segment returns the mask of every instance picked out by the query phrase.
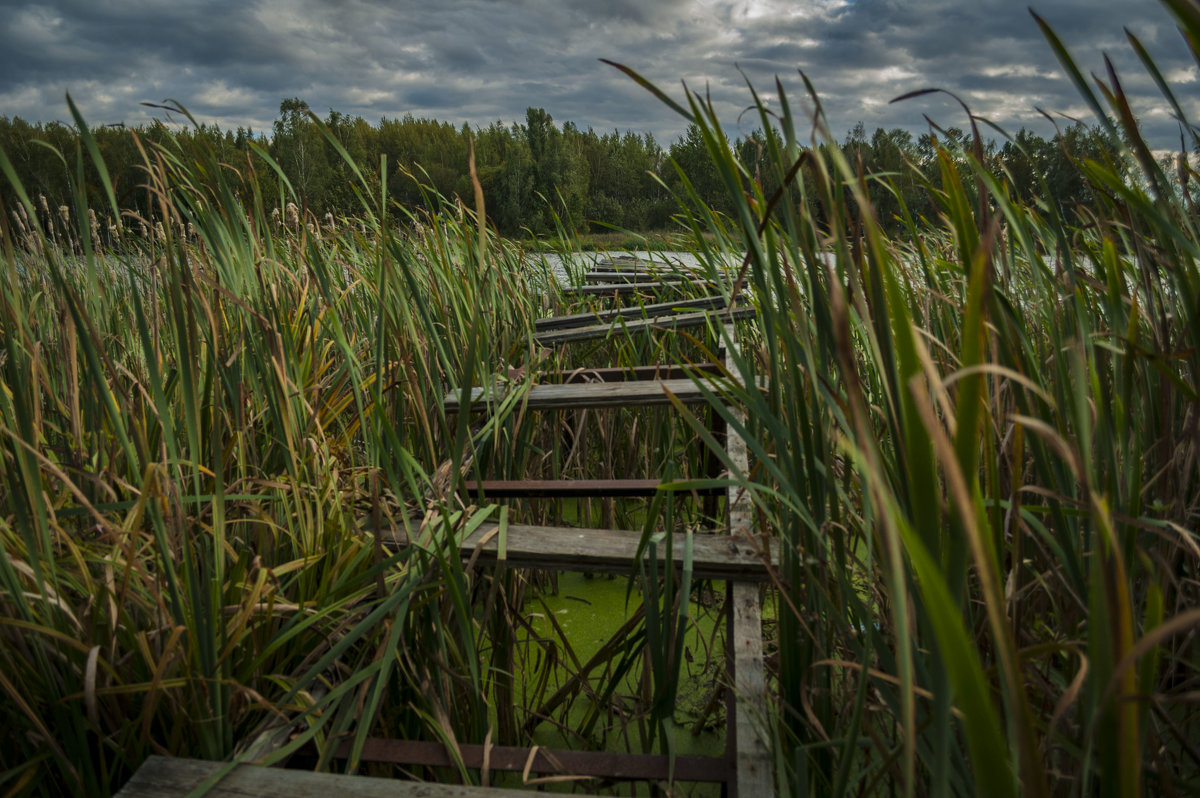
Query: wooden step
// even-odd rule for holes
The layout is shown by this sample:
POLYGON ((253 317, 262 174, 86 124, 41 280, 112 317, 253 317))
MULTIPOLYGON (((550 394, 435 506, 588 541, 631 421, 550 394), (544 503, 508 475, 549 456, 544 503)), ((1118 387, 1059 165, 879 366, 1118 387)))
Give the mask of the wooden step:
MULTIPOLYGON (((531 387, 524 401, 525 408, 534 410, 610 408, 671 405, 670 395, 687 405, 706 402, 705 396, 698 385, 690 379, 629 381, 617 383, 542 384, 531 387)), ((503 398, 504 386, 498 386, 498 393, 489 396, 484 387, 470 388, 468 401, 470 407, 481 409, 503 398)), ((462 390, 455 390, 446 394, 443 400, 444 409, 448 412, 459 412, 462 408, 462 390)))
POLYGON ((591 325, 611 321, 617 318, 643 318, 693 310, 723 310, 728 304, 724 296, 714 295, 694 299, 635 306, 604 311, 598 311, 543 318, 534 321, 534 329, 539 332, 550 330, 591 325))
POLYGON ((723 366, 715 363, 699 363, 695 364, 663 364, 629 367, 580 368, 544 374, 546 381, 561 384, 687 379, 692 375, 704 373, 718 375, 723 373, 723 366))
POLYGON ((678 292, 697 284, 692 282, 668 281, 644 281, 631 283, 605 284, 586 285, 579 287, 566 287, 561 290, 564 295, 583 296, 601 296, 643 294, 652 294, 674 292, 678 292))
MULTIPOLYGON (((638 567, 636 556, 641 537, 639 531, 507 524, 502 542, 498 524, 489 523, 482 525, 459 546, 464 560, 474 559, 481 564, 495 564, 501 561, 513 567, 566 571, 593 571, 628 574, 638 567)), ((746 581, 764 581, 767 577, 767 569, 760 555, 743 539, 714 534, 694 534, 692 538, 693 555, 692 566, 694 578, 746 581)), ((682 565, 685 543, 684 534, 675 534, 672 542, 674 563, 677 568, 682 565)), ((664 546, 659 544, 657 554, 661 561, 664 557, 664 546)))
POLYGON ((146 760, 130 780, 117 794, 118 798, 164 798, 189 794, 207 780, 227 774, 203 794, 213 798, 311 798, 331 796, 360 796, 364 798, 487 798, 492 795, 501 798, 528 798, 530 791, 478 787, 332 774, 205 761, 185 758, 171 758, 154 755, 146 760))
POLYGON ((587 272, 582 275, 584 281, 590 283, 630 283, 654 281, 659 282, 708 282, 703 276, 677 270, 663 269, 664 270, 630 271, 593 271, 587 272))
POLYGON ((674 266, 674 264, 666 264, 662 261, 656 261, 630 256, 618 256, 614 258, 599 260, 594 263, 593 268, 597 270, 611 270, 660 268, 674 266))
MULTIPOLYGON (((575 479, 569 480, 497 480, 465 481, 462 488, 466 494, 473 496, 479 493, 490 499, 507 498, 606 497, 646 497, 655 495, 663 483, 656 479, 599 479, 595 480, 575 479)), ((709 496, 725 494, 725 488, 707 488, 695 491, 697 495, 709 496)), ((680 491, 685 495, 690 495, 691 491, 680 491)))
POLYGON ((756 311, 753 307, 744 306, 727 310, 717 311, 700 311, 688 313, 679 313, 639 319, 630 319, 619 322, 597 324, 558 330, 550 330, 534 334, 533 340, 542 346, 548 346, 577 341, 603 339, 618 331, 637 332, 649 329, 676 330, 702 326, 710 322, 721 323, 754 317, 756 311))

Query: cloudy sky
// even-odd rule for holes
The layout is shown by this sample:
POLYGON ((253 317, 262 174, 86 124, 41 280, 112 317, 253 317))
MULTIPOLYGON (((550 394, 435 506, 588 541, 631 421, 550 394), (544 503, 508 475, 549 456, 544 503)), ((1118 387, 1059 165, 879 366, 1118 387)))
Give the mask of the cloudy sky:
MULTIPOLYGON (((570 120, 583 128, 648 131, 667 144, 681 132, 683 120, 599 58, 624 63, 679 98, 682 85, 708 92, 732 129, 749 98, 741 71, 765 94, 778 74, 791 97, 803 96, 800 69, 814 82, 839 139, 854 123, 925 131, 924 113, 944 125, 964 125, 962 112, 944 96, 928 96, 889 106, 889 99, 917 89, 937 86, 957 93, 977 112, 1014 131, 1024 125, 1046 134, 1035 108, 1086 117, 1084 107, 1054 60, 1023 2, 995 0, 304 0, 0 0, 0 115, 43 121, 68 118, 63 92, 70 91, 91 124, 144 122, 163 113, 139 105, 174 98, 205 122, 269 130, 282 98, 300 96, 323 116, 330 108, 373 121, 406 113, 472 125, 523 119, 526 106, 544 106, 558 122, 570 120)), ((1200 120, 1200 86, 1196 69, 1166 11, 1156 0, 1033 0, 1033 6, 1059 33, 1086 72, 1103 71, 1102 51, 1112 54, 1140 113, 1160 147, 1178 142, 1178 128, 1123 38, 1127 27, 1153 52, 1186 106, 1200 120)))

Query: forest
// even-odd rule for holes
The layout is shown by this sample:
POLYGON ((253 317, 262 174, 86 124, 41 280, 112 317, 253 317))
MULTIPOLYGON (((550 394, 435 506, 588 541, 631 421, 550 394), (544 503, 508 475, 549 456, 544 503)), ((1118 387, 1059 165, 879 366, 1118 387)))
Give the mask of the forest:
MULTIPOLYGON (((560 226, 575 233, 614 229, 643 232, 668 230, 686 181, 708 208, 728 214, 734 206, 695 124, 665 148, 649 133, 584 130, 568 120, 559 126, 544 108, 527 108, 524 122, 476 127, 417 117, 382 118, 377 125, 331 110, 325 119, 318 118, 301 98, 284 99, 270 132, 195 124, 99 125, 92 133, 122 209, 147 219, 154 217, 152 194, 143 174, 145 147, 163 145, 191 163, 211 157, 236 169, 268 173, 268 155, 312 219, 343 218, 361 207, 350 162, 360 167, 377 195, 385 179, 388 198, 410 208, 426 207, 431 193, 472 203, 468 153, 472 145, 490 222, 506 237, 550 235, 560 226)), ((937 147, 959 152, 968 148, 968 135, 956 126, 915 135, 901 128, 868 132, 860 121, 838 145, 850 162, 862 165, 864 173, 885 179, 868 181, 867 191, 884 228, 893 233, 903 230, 902 206, 919 219, 933 211, 929 192, 940 184, 937 147)), ((981 154, 990 171, 1007 179, 1013 197, 1070 215, 1093 199, 1075 164, 1084 159, 1100 160, 1106 141, 1082 124, 1072 123, 1048 139, 1023 129, 1001 144, 989 140, 981 154)), ((80 145, 77 129, 59 122, 31 123, 19 118, 0 117, 0 148, 7 152, 19 179, 33 196, 45 196, 47 209, 70 207, 79 180, 94 205, 101 197, 100 183, 89 161, 82 178, 56 153, 73 153, 80 145)), ((768 197, 774 192, 765 137, 759 128, 731 140, 734 154, 768 197)), ((0 198, 7 209, 18 207, 10 187, 2 185, 0 198)), ((292 195, 279 179, 279 198, 292 195)))

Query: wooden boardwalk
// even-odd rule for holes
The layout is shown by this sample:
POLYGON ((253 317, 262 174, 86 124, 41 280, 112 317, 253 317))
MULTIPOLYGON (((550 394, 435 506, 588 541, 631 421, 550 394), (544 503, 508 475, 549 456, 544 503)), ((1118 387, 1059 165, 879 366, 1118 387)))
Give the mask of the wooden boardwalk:
MULTIPOLYGON (((706 402, 714 389, 703 387, 691 379, 659 379, 605 383, 540 384, 532 387, 522 398, 523 407, 530 410, 589 409, 658 406, 669 406, 676 400, 683 404, 698 404, 706 402)), ((507 389, 503 387, 491 392, 481 387, 473 387, 466 391, 452 391, 444 397, 443 402, 447 412, 461 412, 466 404, 473 410, 480 410, 503 401, 507 396, 507 389)))
POLYGON ((316 773, 304 771, 210 762, 190 759, 151 756, 117 795, 121 798, 159 798, 185 796, 208 781, 214 784, 205 794, 211 798, 335 798, 339 796, 357 796, 363 798, 477 798, 484 796, 528 798, 529 791, 416 782, 388 779, 316 773))
MULTIPOLYGON (((694 578, 726 581, 726 668, 730 684, 726 692, 726 752, 718 757, 567 751, 500 746, 460 745, 453 759, 441 743, 405 740, 368 739, 360 761, 439 767, 452 766, 458 757, 468 767, 565 777, 585 777, 663 783, 670 779, 722 783, 726 796, 763 798, 774 793, 767 730, 771 704, 764 676, 760 587, 771 564, 754 539, 750 501, 734 488, 708 488, 693 494, 709 498, 720 493, 726 497, 726 526, 716 534, 673 534, 670 549, 674 568, 689 564, 694 578)), ((509 397, 509 390, 524 391, 516 397, 527 411, 650 407, 701 404, 719 396, 718 387, 732 373, 730 352, 723 363, 646 365, 632 368, 569 368, 530 388, 466 388, 448 392, 442 402, 447 413, 485 413, 509 397)), ((151 757, 118 795, 128 798, 185 794, 204 783, 214 784, 208 795, 295 798, 342 793, 367 796, 424 796, 431 798, 528 795, 528 791, 422 783, 151 757)), ((631 573, 650 555, 665 564, 665 538, 647 551, 641 531, 498 523, 483 524, 459 544, 459 556, 476 567, 631 573)), ((714 331, 723 328, 727 347, 735 341, 733 323, 754 315, 748 306, 728 307, 722 297, 712 296, 543 319, 536 323, 535 341, 546 347, 606 338, 615 330, 659 332, 702 327, 714 331)), ((570 480, 467 480, 461 490, 487 499, 580 496, 651 496, 663 488, 658 478, 570 480)), ((625 259, 600 265, 591 277, 596 294, 662 294, 692 278, 625 259)), ((723 436, 735 476, 749 472, 746 443, 729 430, 723 436)))
MULTIPOLYGON (((503 562, 510 567, 628 574, 639 561, 640 531, 508 524, 502 531, 498 524, 483 524, 460 544, 460 552, 464 559, 476 559, 479 564, 496 564, 503 562)), ((692 535, 689 542, 684 534, 674 534, 672 544, 674 566, 680 567, 690 542, 693 578, 758 582, 766 580, 768 574, 762 556, 750 546, 732 537, 723 535, 692 535)), ((659 547, 657 559, 664 560, 663 547, 659 547)))

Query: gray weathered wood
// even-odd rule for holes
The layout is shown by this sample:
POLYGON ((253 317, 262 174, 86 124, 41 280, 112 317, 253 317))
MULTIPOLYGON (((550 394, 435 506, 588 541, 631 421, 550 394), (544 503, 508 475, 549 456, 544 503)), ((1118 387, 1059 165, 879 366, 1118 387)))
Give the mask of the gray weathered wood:
POLYGON ((669 313, 705 309, 722 309, 728 305, 724 296, 714 295, 693 299, 634 306, 603 311, 598 311, 549 317, 536 320, 534 326, 536 331, 582 326, 611 321, 616 318, 638 318, 663 315, 669 313))
POLYGON ((753 317, 756 312, 753 307, 745 306, 721 311, 702 311, 628 319, 621 322, 602 323, 559 330, 552 330, 536 333, 533 337, 534 341, 544 346, 548 346, 577 341, 601 339, 607 338, 615 332, 637 332, 649 329, 674 330, 702 326, 712 321, 738 320, 753 317))
MULTIPOLYGON (((341 795, 371 798, 528 798, 528 791, 427 783, 357 776, 326 774, 244 765, 238 765, 206 794, 211 798, 328 798, 341 795)), ((150 756, 118 794, 118 798, 174 798, 187 794, 207 779, 220 773, 228 764, 189 759, 150 756)))
POLYGON ((728 722, 735 725, 736 755, 736 795, 740 798, 756 798, 772 794, 772 765, 768 733, 769 721, 768 711, 769 701, 764 673, 760 601, 758 585, 739 581, 733 583, 731 592, 733 603, 730 620, 733 654, 734 691, 737 697, 734 718, 728 722))
MULTIPOLYGON (((673 762, 667 755, 604 751, 578 751, 538 747, 536 751, 527 747, 459 743, 455 758, 444 744, 438 742, 369 738, 364 741, 360 761, 441 767, 455 767, 458 758, 467 769, 482 769, 486 763, 491 771, 526 772, 559 776, 578 776, 610 779, 666 781, 673 769, 677 781, 728 782, 732 774, 732 762, 723 757, 676 755, 673 762)), ((350 742, 340 744, 333 757, 345 758, 350 754, 350 742)))
POLYGON ((547 382, 563 384, 581 383, 624 382, 633 381, 687 379, 694 375, 706 374, 719 375, 723 374, 723 365, 715 363, 696 363, 692 364, 659 364, 625 367, 580 368, 543 374, 547 382))
POLYGON ((597 269, 641 269, 664 266, 663 261, 656 261, 630 256, 618 256, 616 257, 597 261, 593 267, 597 269))
POLYGON ((683 271, 666 269, 657 270, 617 271, 592 271, 584 273, 582 277, 585 282, 611 284, 645 282, 653 281, 658 282, 666 282, 703 283, 708 282, 703 276, 683 271))
MULTIPOLYGON (((503 542, 496 524, 483 524, 459 546, 464 559, 475 557, 479 564, 494 564, 500 560, 500 543, 504 544, 504 560, 509 566, 551 570, 629 573, 637 567, 636 555, 641 535, 638 531, 507 524, 503 542)), ((694 578, 758 581, 766 578, 766 568, 758 554, 743 544, 725 535, 692 535, 693 556, 692 565, 694 578)), ((676 534, 672 542, 672 556, 677 567, 682 563, 685 544, 684 535, 676 534)), ((664 543, 657 546, 659 560, 664 558, 664 543)))
MULTIPOLYGON (((469 480, 463 483, 462 491, 469 496, 480 492, 489 499, 506 498, 589 497, 643 497, 655 495, 663 483, 657 479, 566 479, 562 480, 469 480)), ((724 494, 722 489, 706 488, 695 491, 700 495, 724 494)), ((678 492, 685 497, 690 494, 686 491, 678 492)))
MULTIPOLYGON (((525 398, 525 406, 532 410, 600 408, 671 405, 670 394, 686 405, 704 402, 705 398, 700 388, 690 379, 667 380, 650 380, 614 383, 546 384, 532 386, 525 398)), ((468 405, 479 410, 503 398, 504 386, 498 386, 497 393, 489 397, 482 387, 471 388, 468 405)), ((462 409, 461 390, 448 392, 442 401, 446 412, 457 412, 462 409)))
MULTIPOLYGON (((764 674, 760 601, 758 586, 735 581, 729 592, 733 603, 729 618, 734 680, 733 689, 737 699, 732 717, 728 719, 736 745, 736 782, 733 794, 742 798, 756 798, 772 794, 772 767, 767 733, 769 700, 764 674)), ((752 502, 742 489, 732 484, 727 495, 729 535, 748 549, 759 550, 759 546, 752 543, 754 535, 752 502)), ((745 440, 731 427, 726 433, 726 449, 731 466, 731 479, 743 478, 749 474, 749 453, 745 440)), ((734 355, 737 351, 736 329, 730 324, 725 327, 726 339, 725 367, 734 373, 734 355)), ((738 408, 733 408, 732 416, 740 423, 744 423, 746 415, 738 408)))
POLYGON ((609 296, 613 295, 648 294, 679 292, 692 286, 692 282, 648 281, 628 283, 586 285, 578 287, 564 287, 561 292, 566 295, 585 296, 609 296))

